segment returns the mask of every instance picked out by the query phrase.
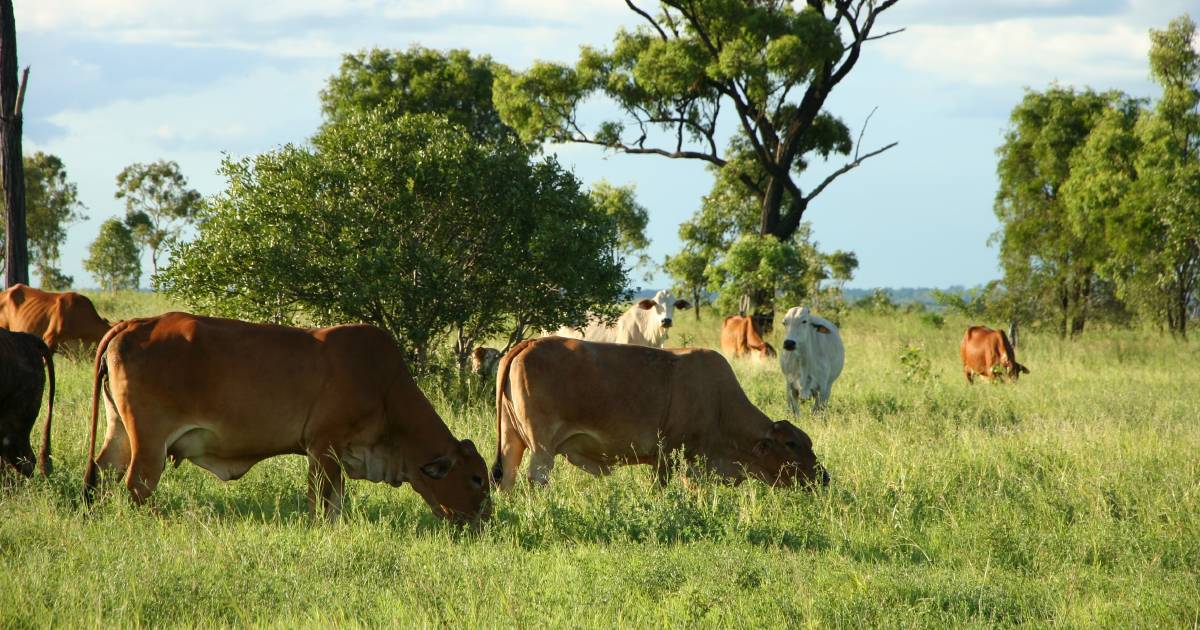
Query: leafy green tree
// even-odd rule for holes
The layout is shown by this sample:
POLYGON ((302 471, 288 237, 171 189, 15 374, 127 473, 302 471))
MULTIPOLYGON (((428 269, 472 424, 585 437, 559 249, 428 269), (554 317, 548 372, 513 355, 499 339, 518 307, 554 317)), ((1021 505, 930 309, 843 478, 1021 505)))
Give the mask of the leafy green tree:
POLYGON ((157 278, 158 288, 202 311, 248 319, 321 324, 355 321, 372 323, 392 333, 418 368, 451 338, 460 362, 478 341, 504 333, 513 343, 528 331, 581 323, 589 309, 609 313, 627 281, 617 252, 618 232, 615 220, 592 202, 575 177, 550 158, 531 162, 527 148, 514 138, 478 142, 462 127, 430 114, 393 117, 379 110, 332 120, 312 140, 311 148, 289 146, 249 159, 224 161, 227 189, 206 203, 196 240, 176 246, 171 264, 157 278))
POLYGON ((781 241, 772 236, 745 235, 735 241, 720 261, 709 267, 706 273, 710 290, 718 293, 717 308, 722 312, 736 312, 740 310, 738 302, 741 296, 764 292, 778 293, 786 303, 801 302, 807 283, 802 280, 786 282, 790 279, 802 279, 810 268, 800 248, 791 240, 781 241))
POLYGON ((700 160, 720 169, 731 168, 758 206, 758 233, 786 242, 798 228, 808 206, 833 180, 895 144, 864 153, 855 148, 848 126, 824 109, 827 98, 855 67, 866 43, 892 33, 878 33, 875 21, 897 1, 812 0, 799 6, 778 0, 747 2, 724 0, 660 0, 656 15, 629 0, 625 2, 645 23, 633 31, 619 30, 609 51, 583 47, 574 67, 538 61, 523 73, 502 73, 496 78, 494 100, 502 119, 518 131, 525 140, 588 143, 627 153, 700 160), (851 160, 804 191, 797 181, 814 156, 849 155, 854 150, 851 160), (593 131, 585 130, 580 109, 597 94, 607 96, 620 108, 622 119, 599 122, 593 131), (731 117, 737 126, 732 144, 723 152, 717 145, 718 123, 731 117))
POLYGON ((138 244, 150 250, 153 275, 158 273, 158 255, 177 241, 184 227, 194 222, 201 200, 200 193, 187 187, 187 181, 176 162, 162 160, 148 164, 136 163, 128 166, 117 175, 115 198, 126 200, 126 223, 138 244))
POLYGON ((636 201, 634 185, 616 186, 602 180, 592 186, 589 196, 598 209, 602 210, 614 220, 618 228, 619 240, 619 252, 628 260, 632 260, 635 268, 649 269, 652 263, 645 251, 650 245, 650 241, 645 234, 649 219, 647 209, 636 201))
POLYGON ((514 133, 500 118, 492 102, 494 75, 504 68, 487 56, 474 57, 466 50, 439 51, 414 46, 405 51, 373 49, 344 56, 338 73, 331 77, 320 95, 322 109, 327 121, 336 122, 350 116, 378 109, 387 117, 396 118, 406 114, 430 113, 443 115, 452 123, 466 128, 475 141, 498 141, 514 133))
MULTIPOLYGON (((27 233, 31 262, 40 278, 41 287, 48 290, 65 290, 73 284, 73 278, 65 275, 59 270, 61 247, 66 237, 66 230, 71 224, 88 218, 82 213, 83 205, 79 200, 76 186, 68 180, 64 164, 57 156, 40 152, 24 157, 24 168, 27 233)), ((3 248, 4 236, 0 232, 0 248, 3 248)))
POLYGON ((137 244, 130 229, 120 219, 112 218, 102 223, 97 239, 90 245, 88 258, 83 261, 83 268, 93 275, 102 289, 113 292, 119 289, 138 289, 141 270, 137 244))
POLYGON ((1011 127, 998 151, 1000 158, 997 169, 1000 182, 994 208, 1002 227, 992 238, 999 241, 1005 285, 1023 308, 1012 316, 1041 321, 1054 321, 1061 336, 1082 334, 1086 323, 1100 266, 1110 255, 1108 243, 1101 235, 1082 230, 1073 220, 1064 190, 1072 173, 1072 163, 1091 133, 1112 107, 1128 107, 1128 100, 1118 92, 1098 93, 1054 86, 1044 92, 1029 91, 1011 114, 1011 127))
POLYGON ((1143 295, 1157 291, 1161 297, 1168 329, 1186 339, 1189 309, 1200 287, 1200 52, 1197 48, 1197 26, 1189 16, 1183 16, 1172 21, 1166 30, 1151 30, 1150 64, 1152 77, 1162 86, 1163 91, 1154 108, 1138 121, 1135 132, 1140 145, 1136 160, 1137 179, 1123 205, 1122 220, 1134 229, 1125 231, 1121 249, 1140 261, 1127 276, 1133 286, 1140 287, 1143 295))
POLYGON ((706 292, 708 280, 706 274, 709 261, 701 254, 692 249, 685 248, 675 255, 666 257, 664 264, 664 269, 674 280, 673 290, 676 294, 692 296, 691 302, 694 307, 696 320, 700 320, 700 312, 706 292))

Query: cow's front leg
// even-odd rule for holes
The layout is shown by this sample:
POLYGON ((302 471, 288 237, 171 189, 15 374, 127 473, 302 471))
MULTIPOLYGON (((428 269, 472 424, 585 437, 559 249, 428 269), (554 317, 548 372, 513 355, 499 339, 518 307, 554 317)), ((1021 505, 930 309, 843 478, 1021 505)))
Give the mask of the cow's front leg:
POLYGON ((341 468, 331 447, 316 451, 310 451, 309 456, 308 494, 310 510, 314 517, 324 516, 329 523, 336 522, 340 515, 344 499, 344 481, 341 468))
POLYGON ((798 416, 800 412, 799 395, 800 393, 796 383, 790 380, 786 382, 787 394, 787 399, 790 411, 794 416, 798 416))
POLYGON ((547 484, 554 465, 555 454, 551 451, 545 450, 535 450, 531 449, 531 454, 528 478, 531 483, 543 486, 547 484))

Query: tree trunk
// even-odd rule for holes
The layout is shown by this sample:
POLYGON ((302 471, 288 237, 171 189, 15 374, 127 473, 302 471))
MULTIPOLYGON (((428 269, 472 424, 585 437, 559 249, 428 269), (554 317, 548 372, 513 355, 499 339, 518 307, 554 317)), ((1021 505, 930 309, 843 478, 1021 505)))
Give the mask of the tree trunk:
POLYGON ((6 227, 5 260, 5 285, 10 287, 18 283, 29 284, 22 141, 22 120, 21 109, 28 72, 27 68, 19 84, 17 77, 17 65, 15 19, 12 0, 0 0, 0 172, 3 178, 6 227))
POLYGON ((695 316, 698 322, 701 318, 701 316, 700 309, 701 311, 700 293, 699 288, 694 287, 692 293, 694 309, 695 309, 695 316))

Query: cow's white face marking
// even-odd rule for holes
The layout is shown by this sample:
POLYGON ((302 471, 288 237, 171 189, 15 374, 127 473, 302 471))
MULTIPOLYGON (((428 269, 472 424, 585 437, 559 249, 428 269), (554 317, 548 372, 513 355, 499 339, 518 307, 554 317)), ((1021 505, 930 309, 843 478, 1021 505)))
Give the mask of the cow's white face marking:
POLYGON ((810 313, 808 307, 793 307, 788 311, 783 320, 786 331, 784 346, 784 351, 792 351, 809 343, 813 330, 810 313))
POLYGON ((659 290, 654 297, 655 307, 655 317, 658 324, 669 326, 673 316, 675 298, 673 296, 670 291, 664 290, 659 290))

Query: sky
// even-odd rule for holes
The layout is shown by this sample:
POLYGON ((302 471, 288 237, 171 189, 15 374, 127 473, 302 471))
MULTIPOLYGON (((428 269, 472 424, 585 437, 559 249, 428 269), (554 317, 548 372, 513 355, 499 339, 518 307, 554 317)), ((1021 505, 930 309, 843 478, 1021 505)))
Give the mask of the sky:
MULTIPOLYGON (((130 163, 176 160, 192 186, 207 196, 225 189, 217 169, 223 157, 254 155, 288 143, 304 143, 321 122, 318 94, 345 54, 371 48, 464 48, 521 70, 536 60, 574 63, 580 45, 607 46, 618 28, 637 26, 637 17, 619 0, 342 0, 15 0, 19 64, 32 66, 25 104, 24 151, 46 151, 62 158, 90 218, 69 228, 61 266, 79 288, 97 285, 80 264, 104 219, 124 214, 123 202, 114 198, 116 174, 130 163)), ((863 152, 895 141, 900 144, 838 179, 812 203, 805 215, 822 250, 853 250, 861 263, 851 287, 978 285, 998 277, 997 252, 987 239, 998 227, 993 211, 996 156, 1011 111, 1027 89, 1042 90, 1052 84, 1119 90, 1149 98, 1159 93, 1148 77, 1149 28, 1164 28, 1172 18, 1198 8, 1192 0, 903 0, 881 16, 877 32, 904 27, 901 34, 868 43, 856 68, 827 101, 827 110, 846 121, 856 137, 873 109, 863 140, 863 152)), ((617 154, 581 144, 546 147, 586 183, 635 184, 639 202, 649 210, 650 255, 656 262, 679 250, 678 225, 694 213, 712 182, 703 162, 617 154)), ((847 160, 836 155, 828 164, 814 163, 800 183, 810 186, 847 160)), ((670 282, 660 273, 636 284, 653 288, 670 282)), ((589 105, 598 116, 613 109, 602 101, 589 105)), ((148 285, 149 260, 145 261, 142 285, 148 285)))

